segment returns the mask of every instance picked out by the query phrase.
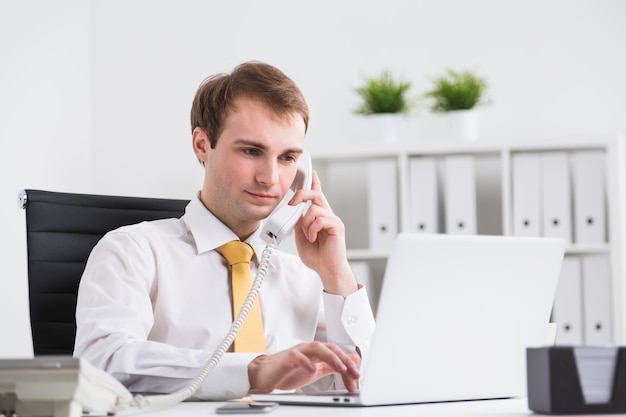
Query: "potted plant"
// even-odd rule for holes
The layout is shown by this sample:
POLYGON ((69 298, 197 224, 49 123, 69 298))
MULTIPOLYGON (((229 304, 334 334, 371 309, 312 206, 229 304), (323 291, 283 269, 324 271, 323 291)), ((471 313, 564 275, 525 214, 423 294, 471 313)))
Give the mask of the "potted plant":
POLYGON ((488 85, 485 80, 469 70, 455 71, 448 68, 445 74, 433 79, 433 88, 424 94, 425 98, 431 100, 430 108, 432 112, 446 114, 451 131, 451 137, 468 140, 476 139, 478 132, 478 116, 477 107, 488 103, 486 96, 488 85))
POLYGON ((400 116, 405 115, 414 107, 414 103, 409 100, 407 96, 411 86, 410 82, 394 77, 390 70, 385 70, 377 76, 366 78, 364 84, 354 90, 361 97, 361 103, 354 111, 355 114, 367 116, 369 120, 374 120, 377 126, 377 135, 380 140, 387 142, 392 142, 397 140, 397 132, 400 116))

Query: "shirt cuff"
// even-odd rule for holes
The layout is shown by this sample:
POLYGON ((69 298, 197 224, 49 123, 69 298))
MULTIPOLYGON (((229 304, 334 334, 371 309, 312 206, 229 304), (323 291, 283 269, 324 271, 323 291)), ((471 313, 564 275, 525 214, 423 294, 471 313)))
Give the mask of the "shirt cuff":
POLYGON ((257 353, 227 353, 221 359, 219 365, 212 369, 196 394, 199 398, 208 399, 227 400, 239 398, 247 396, 250 389, 248 371, 248 364, 261 354, 257 353))
POLYGON ((341 296, 327 293, 323 293, 324 306, 326 318, 326 328, 328 341, 353 351, 357 346, 361 349, 368 347, 375 328, 375 323, 366 288, 362 285, 359 290, 349 295, 345 299, 341 296))

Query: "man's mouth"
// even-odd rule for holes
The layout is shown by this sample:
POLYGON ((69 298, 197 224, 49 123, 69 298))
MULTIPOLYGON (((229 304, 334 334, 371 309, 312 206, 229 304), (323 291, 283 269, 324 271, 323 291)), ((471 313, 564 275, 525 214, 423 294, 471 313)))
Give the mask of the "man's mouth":
POLYGON ((275 202, 276 198, 274 195, 265 193, 257 193, 249 191, 245 192, 254 200, 264 204, 269 204, 275 202))

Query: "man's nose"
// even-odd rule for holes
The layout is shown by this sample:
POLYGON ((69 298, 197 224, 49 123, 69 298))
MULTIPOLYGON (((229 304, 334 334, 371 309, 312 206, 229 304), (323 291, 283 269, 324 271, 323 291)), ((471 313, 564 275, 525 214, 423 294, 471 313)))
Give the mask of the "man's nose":
POLYGON ((257 181, 264 184, 274 184, 278 182, 278 163, 274 160, 269 160, 262 163, 257 171, 257 181))

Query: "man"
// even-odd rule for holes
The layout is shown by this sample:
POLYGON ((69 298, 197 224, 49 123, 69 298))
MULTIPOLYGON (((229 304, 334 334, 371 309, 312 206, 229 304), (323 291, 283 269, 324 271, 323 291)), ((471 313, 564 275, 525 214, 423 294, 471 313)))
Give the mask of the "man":
MULTIPOLYGON (((255 251, 250 265, 254 277, 265 244, 260 240, 260 225, 283 198, 294 178, 309 120, 307 104, 294 82, 273 66, 251 61, 235 68, 231 74, 219 74, 205 80, 198 89, 191 109, 192 147, 205 172, 202 189, 190 202, 182 219, 167 219, 124 227, 107 234, 92 251, 80 284, 77 306, 77 333, 74 353, 115 376, 134 392, 169 393, 184 387, 221 343, 233 320, 229 266, 219 247, 230 241, 246 241, 255 251)), ((311 201, 311 206, 294 228, 298 257, 274 250, 259 297, 266 352, 227 352, 194 395, 198 399, 224 400, 274 390, 345 388, 351 391, 357 390, 359 354, 365 354, 375 325, 365 289, 357 283, 346 258, 344 226, 324 197, 317 174, 313 175, 312 190, 299 190, 289 204, 311 201)))

